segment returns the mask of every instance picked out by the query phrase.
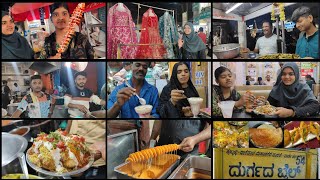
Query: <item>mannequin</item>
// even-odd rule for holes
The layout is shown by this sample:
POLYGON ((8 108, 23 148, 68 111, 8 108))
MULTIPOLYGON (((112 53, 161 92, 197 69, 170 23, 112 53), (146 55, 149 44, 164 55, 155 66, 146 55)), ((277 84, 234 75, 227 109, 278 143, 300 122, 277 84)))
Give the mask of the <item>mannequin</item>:
POLYGON ((125 12, 126 10, 123 5, 123 3, 118 3, 117 6, 116 10, 118 11, 125 12))

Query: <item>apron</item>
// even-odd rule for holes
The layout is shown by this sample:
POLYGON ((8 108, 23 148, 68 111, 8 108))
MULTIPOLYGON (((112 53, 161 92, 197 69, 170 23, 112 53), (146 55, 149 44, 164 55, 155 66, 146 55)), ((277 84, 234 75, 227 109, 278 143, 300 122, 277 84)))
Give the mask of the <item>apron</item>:
MULTIPOLYGON (((184 138, 192 136, 197 134, 204 130, 206 124, 205 121, 195 120, 162 120, 161 130, 160 137, 158 144, 159 145, 165 145, 174 143, 176 144, 180 144, 184 138)), ((191 152, 186 153, 180 150, 178 151, 178 155, 182 157, 181 158, 180 162, 181 162, 190 154, 194 155, 198 155, 198 144, 196 144, 191 152)))

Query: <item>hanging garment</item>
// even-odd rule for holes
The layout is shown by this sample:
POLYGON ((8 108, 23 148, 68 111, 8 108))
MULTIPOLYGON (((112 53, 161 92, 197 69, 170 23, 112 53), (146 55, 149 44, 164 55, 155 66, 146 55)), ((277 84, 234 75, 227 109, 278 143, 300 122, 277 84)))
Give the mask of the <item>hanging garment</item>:
MULTIPOLYGON (((134 30, 135 26, 134 22, 133 22, 130 10, 124 5, 121 3, 117 3, 116 5, 112 6, 109 10, 107 18, 107 58, 110 59, 116 59, 117 57, 117 52, 118 44, 137 44, 137 36, 134 30)), ((120 58, 123 59, 134 59, 136 55, 136 47, 134 46, 121 46, 121 54, 120 58)))
POLYGON ((158 18, 157 16, 152 9, 153 8, 149 8, 143 15, 142 21, 140 41, 136 58, 141 59, 163 59, 163 58, 166 53, 164 46, 160 37, 158 22, 158 18), (144 45, 144 44, 148 44, 149 45, 144 45))
POLYGON ((164 45, 166 49, 167 55, 166 53, 166 58, 171 59, 175 59, 177 58, 174 52, 174 49, 175 45, 172 45, 178 43, 179 36, 176 25, 175 24, 173 16, 172 16, 167 12, 165 12, 164 15, 159 18, 159 25, 160 35, 163 41, 164 45))

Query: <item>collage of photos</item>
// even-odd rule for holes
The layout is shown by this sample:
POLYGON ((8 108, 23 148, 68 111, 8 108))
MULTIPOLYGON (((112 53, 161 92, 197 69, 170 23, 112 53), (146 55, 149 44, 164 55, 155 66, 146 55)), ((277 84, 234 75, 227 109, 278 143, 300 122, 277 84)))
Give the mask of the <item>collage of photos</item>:
POLYGON ((215 2, 211 0, 199 1, 155 1, 85 1, 74 2, 0 2, 2 13, 1 56, 1 143, 2 179, 268 179, 320 179, 320 67, 319 46, 320 2, 291 2, 215 2))

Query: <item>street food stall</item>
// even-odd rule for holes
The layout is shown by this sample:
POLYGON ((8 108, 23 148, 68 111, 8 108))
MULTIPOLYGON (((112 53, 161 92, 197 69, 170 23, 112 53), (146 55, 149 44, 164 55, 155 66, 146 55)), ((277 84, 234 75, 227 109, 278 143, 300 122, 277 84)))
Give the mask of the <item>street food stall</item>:
MULTIPOLYGON (((1 136, 2 140, 2 179, 70 179, 81 176, 85 179, 88 177, 83 175, 91 172, 92 166, 101 167, 101 158, 105 158, 105 154, 101 151, 103 150, 90 145, 96 144, 98 141, 101 145, 106 142, 101 133, 105 133, 105 129, 103 129, 104 120, 97 121, 93 122, 100 125, 100 127, 94 126, 92 122, 88 121, 82 121, 81 123, 85 124, 95 129, 101 138, 97 138, 96 136, 89 132, 85 134, 81 133, 74 134, 80 129, 76 122, 68 122, 68 127, 64 120, 42 120, 26 121, 24 120, 7 122, 10 120, 2 120, 2 127, 3 131, 1 136), (23 131, 23 129, 28 129, 27 131, 23 131)), ((103 173, 101 168, 99 175, 103 173)))
POLYGON ((213 158, 214 156, 213 167, 214 172, 213 174, 214 178, 221 179, 266 179, 264 178, 273 179, 317 179, 317 170, 319 162, 317 149, 295 150, 266 148, 265 149, 249 148, 235 148, 216 149, 214 149, 213 158))
MULTIPOLYGON (((85 3, 78 3, 66 2, 69 9, 69 14, 72 15, 68 27, 69 28, 67 33, 64 37, 63 42, 58 50, 59 53, 64 52, 66 47, 68 47, 71 36, 76 32, 80 32, 88 38, 90 44, 93 48, 95 56, 94 59, 102 58, 102 59, 106 57, 106 52, 105 29, 106 24, 105 13, 105 7, 106 3, 95 2, 85 3)), ((35 54, 35 58, 39 58, 41 50, 43 49, 46 37, 56 31, 54 24, 53 25, 50 9, 50 7, 55 3, 51 2, 45 3, 14 3, 12 7, 6 7, 14 20, 18 33, 26 39, 30 44, 35 54)))
MULTIPOLYGON (((314 19, 318 19, 319 5, 315 3, 214 3, 213 8, 212 21, 213 27, 214 43, 217 38, 221 44, 214 44, 213 50, 214 58, 217 59, 234 59, 232 58, 241 59, 298 59, 303 58, 296 54, 295 55, 297 41, 301 34, 291 19, 294 10, 302 6, 309 7, 314 19), (276 45, 275 52, 271 54, 265 54, 261 55, 256 52, 253 52, 257 41, 260 36, 264 36, 263 33, 262 23, 266 21, 272 23, 272 30, 274 35, 276 35, 276 45)), ((318 21, 316 21, 316 28, 318 25, 318 21)))
MULTIPOLYGON (((105 76, 100 76, 101 74, 105 74, 106 72, 105 62, 30 62, 2 62, 2 80, 7 81, 7 85, 2 84, 11 91, 8 95, 8 102, 2 102, 2 118, 11 118, 20 105, 20 109, 23 104, 19 104, 24 100, 30 103, 25 97, 28 97, 33 91, 31 87, 31 78, 35 75, 40 75, 42 83, 41 92, 49 95, 54 108, 51 117, 54 118, 64 118, 73 117, 68 110, 69 108, 65 106, 65 96, 72 87, 76 87, 74 76, 77 72, 82 72, 86 73, 87 79, 84 83, 84 87, 100 98, 103 92, 101 92, 102 87, 105 83, 105 76)), ((89 105, 89 109, 90 113, 84 116, 78 116, 77 118, 87 117, 104 118, 106 113, 103 106, 99 105, 89 105)), ((31 112, 33 109, 36 113, 36 108, 32 108, 29 105, 27 111, 31 112)), ((28 115, 24 113, 19 117, 30 117, 30 112, 28 115)), ((32 99, 32 103, 36 103, 36 100, 32 99)), ((36 118, 41 116, 31 116, 36 118)))
POLYGON ((183 161, 179 160, 182 158, 178 155, 179 148, 179 144, 171 144, 153 147, 155 145, 151 143, 150 147, 142 150, 139 149, 138 131, 135 129, 109 135, 107 143, 108 149, 108 171, 107 169, 108 174, 107 178, 114 179, 180 179, 211 179, 211 158, 195 155, 189 155, 183 161))

